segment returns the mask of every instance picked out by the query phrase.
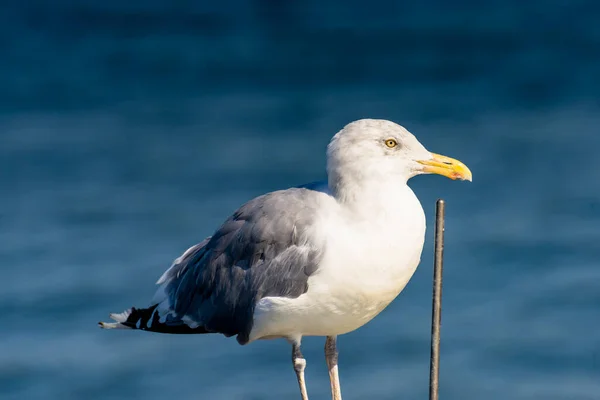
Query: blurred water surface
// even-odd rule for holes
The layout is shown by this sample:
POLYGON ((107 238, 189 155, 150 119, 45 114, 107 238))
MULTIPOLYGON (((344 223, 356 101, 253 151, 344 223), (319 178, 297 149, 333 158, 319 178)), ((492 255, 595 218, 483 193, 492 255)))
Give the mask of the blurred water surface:
MULTIPOLYGON (((3 281, 0 292, 0 389, 1 399, 277 399, 298 397, 287 343, 278 340, 243 346, 219 336, 171 336, 121 331, 103 332, 95 324, 110 312, 148 303, 156 280, 177 255, 212 232, 238 205, 258 194, 323 178, 326 142, 346 123, 364 117, 392 119, 406 126, 431 150, 461 159, 474 171, 473 184, 452 182, 439 177, 418 177, 410 183, 425 205, 431 229, 435 198, 444 197, 448 204, 442 347, 441 391, 443 399, 600 399, 600 229, 600 202, 598 157, 600 116, 600 3, 592 1, 424 1, 417 4, 388 1, 348 1, 342 6, 316 1, 188 2, 60 1, 7 2, 0 14, 0 259, 3 281)), ((432 247, 430 228, 422 264, 401 296, 372 323, 339 339, 342 387, 345 399, 422 399, 427 397, 432 247)), ((329 389, 321 339, 307 338, 304 345, 309 393, 315 398, 328 398, 329 389)))

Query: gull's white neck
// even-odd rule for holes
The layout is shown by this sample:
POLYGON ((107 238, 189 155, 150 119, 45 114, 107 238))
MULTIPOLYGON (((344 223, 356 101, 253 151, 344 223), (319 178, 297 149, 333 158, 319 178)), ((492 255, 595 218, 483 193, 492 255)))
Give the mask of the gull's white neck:
POLYGON ((413 192, 402 177, 394 176, 388 177, 380 176, 375 179, 355 179, 343 181, 332 185, 330 182, 330 189, 334 197, 340 206, 353 213, 357 216, 368 216, 372 217, 376 214, 398 214, 403 209, 415 211, 414 207, 421 211, 420 203, 413 192))
POLYGON ((337 185, 337 191, 333 191, 334 196, 340 208, 341 216, 346 222, 349 229, 356 229, 369 233, 370 237, 383 246, 390 245, 394 249, 409 245, 417 249, 419 256, 423 244, 426 226, 425 214, 421 204, 411 188, 401 179, 393 179, 399 176, 380 176, 379 179, 351 180, 344 182, 344 185, 337 185), (402 239, 398 236, 402 232, 402 239))

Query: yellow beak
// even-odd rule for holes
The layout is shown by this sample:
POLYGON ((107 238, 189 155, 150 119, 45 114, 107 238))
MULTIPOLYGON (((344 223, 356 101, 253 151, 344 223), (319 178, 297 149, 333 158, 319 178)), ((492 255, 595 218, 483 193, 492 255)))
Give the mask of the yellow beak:
POLYGON ((433 158, 429 160, 419 160, 418 163, 424 165, 423 171, 427 173, 439 174, 454 180, 458 179, 472 181, 472 173, 466 165, 455 159, 438 154, 432 153, 433 158))

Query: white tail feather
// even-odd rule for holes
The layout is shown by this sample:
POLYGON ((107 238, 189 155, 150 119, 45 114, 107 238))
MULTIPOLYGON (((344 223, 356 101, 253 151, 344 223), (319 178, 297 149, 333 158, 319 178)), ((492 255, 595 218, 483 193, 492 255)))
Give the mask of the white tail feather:
POLYGON ((112 323, 100 322, 98 323, 101 328, 106 329, 132 329, 132 328, 123 324, 131 314, 131 308, 121 313, 113 313, 109 314, 109 317, 116 322, 112 323))
POLYGON ((131 309, 127 309, 129 310, 126 310, 121 313, 111 313, 109 316, 111 319, 117 322, 121 323, 125 322, 130 315, 131 313, 131 309))

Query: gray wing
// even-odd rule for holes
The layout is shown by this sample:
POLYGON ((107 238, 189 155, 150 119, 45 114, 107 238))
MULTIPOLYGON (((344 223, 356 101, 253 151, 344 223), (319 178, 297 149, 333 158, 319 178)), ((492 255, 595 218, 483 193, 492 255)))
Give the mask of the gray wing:
POLYGON ((221 333, 227 336, 238 335, 238 341, 243 344, 247 342, 252 325, 254 308, 257 301, 264 297, 273 296, 295 298, 308 291, 308 277, 316 271, 323 252, 323 243, 318 243, 307 234, 315 222, 320 201, 326 194, 302 188, 294 188, 286 190, 274 192, 255 198, 238 209, 213 235, 184 253, 160 279, 158 310, 162 318, 173 324, 184 323, 193 328, 201 328, 209 332, 221 333))

